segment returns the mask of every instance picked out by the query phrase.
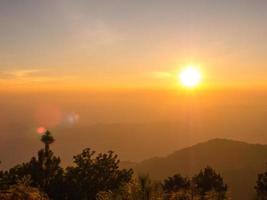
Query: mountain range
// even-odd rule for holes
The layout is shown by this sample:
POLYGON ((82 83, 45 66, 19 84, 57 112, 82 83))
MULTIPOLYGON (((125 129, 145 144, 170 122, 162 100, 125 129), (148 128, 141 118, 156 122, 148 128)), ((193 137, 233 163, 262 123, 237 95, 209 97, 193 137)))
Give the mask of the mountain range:
POLYGON ((122 166, 134 169, 137 174, 149 174, 152 179, 162 180, 177 173, 179 173, 185 176, 191 176, 197 173, 202 169, 209 165, 222 175, 229 188, 229 195, 235 200, 249 200, 256 196, 254 188, 258 174, 266 170, 266 165, 267 145, 257 144, 251 144, 232 140, 222 139, 213 139, 208 141, 191 146, 177 151, 165 157, 156 157, 137 163, 127 162, 123 162, 122 166))

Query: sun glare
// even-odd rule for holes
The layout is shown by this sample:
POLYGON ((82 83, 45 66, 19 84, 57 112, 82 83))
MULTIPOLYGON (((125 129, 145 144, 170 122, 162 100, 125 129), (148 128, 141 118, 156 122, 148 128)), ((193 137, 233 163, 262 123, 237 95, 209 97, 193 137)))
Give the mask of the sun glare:
POLYGON ((200 83, 202 79, 202 75, 200 71, 197 67, 189 66, 182 70, 178 75, 180 81, 183 86, 187 88, 193 88, 197 87, 200 83))

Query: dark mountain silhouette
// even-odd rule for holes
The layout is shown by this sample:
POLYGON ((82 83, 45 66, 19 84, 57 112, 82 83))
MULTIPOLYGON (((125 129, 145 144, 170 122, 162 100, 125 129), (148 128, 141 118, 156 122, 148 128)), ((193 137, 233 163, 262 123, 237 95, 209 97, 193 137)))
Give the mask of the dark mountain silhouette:
MULTIPOLYGON (((166 157, 156 157, 139 163, 133 164, 131 166, 137 173, 149 173, 152 178, 157 179, 163 179, 176 173, 180 173, 184 175, 190 176, 196 173, 201 169, 209 165, 221 173, 229 187, 231 195, 234 200, 241 200, 252 199, 255 195, 254 188, 258 173, 266 169, 267 153, 267 145, 253 144, 231 140, 223 139, 214 139, 190 147, 179 150, 166 157)), ((130 163, 128 161, 125 166, 130 167, 130 163)))

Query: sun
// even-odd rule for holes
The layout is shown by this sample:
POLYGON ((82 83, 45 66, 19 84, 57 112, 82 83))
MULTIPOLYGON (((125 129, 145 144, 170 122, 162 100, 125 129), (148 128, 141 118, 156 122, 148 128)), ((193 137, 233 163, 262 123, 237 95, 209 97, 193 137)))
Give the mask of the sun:
POLYGON ((202 75, 200 70, 196 67, 192 66, 189 66, 182 70, 178 75, 178 77, 182 85, 187 88, 195 88, 200 85, 202 79, 202 75))

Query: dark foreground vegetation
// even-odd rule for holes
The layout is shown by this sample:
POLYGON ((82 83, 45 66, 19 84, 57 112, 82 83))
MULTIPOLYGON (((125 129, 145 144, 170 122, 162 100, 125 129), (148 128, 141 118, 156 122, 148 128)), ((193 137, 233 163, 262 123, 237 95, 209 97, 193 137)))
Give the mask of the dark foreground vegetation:
MULTIPOLYGON (((210 199, 217 200, 231 199, 228 188, 220 174, 210 167, 207 167, 191 178, 176 174, 163 181, 152 181, 148 175, 137 175, 130 169, 119 169, 120 162, 116 154, 112 152, 97 154, 89 148, 85 149, 79 154, 73 157, 73 165, 66 168, 61 167, 60 157, 56 157, 50 147, 55 140, 48 130, 42 137, 41 140, 44 144, 44 148, 39 151, 37 157, 33 157, 29 162, 20 164, 6 171, 0 171, 0 199, 3 200, 206 200, 210 199)), ((255 188, 257 192, 257 199, 262 200, 267 199, 267 172, 259 175, 255 188)))

